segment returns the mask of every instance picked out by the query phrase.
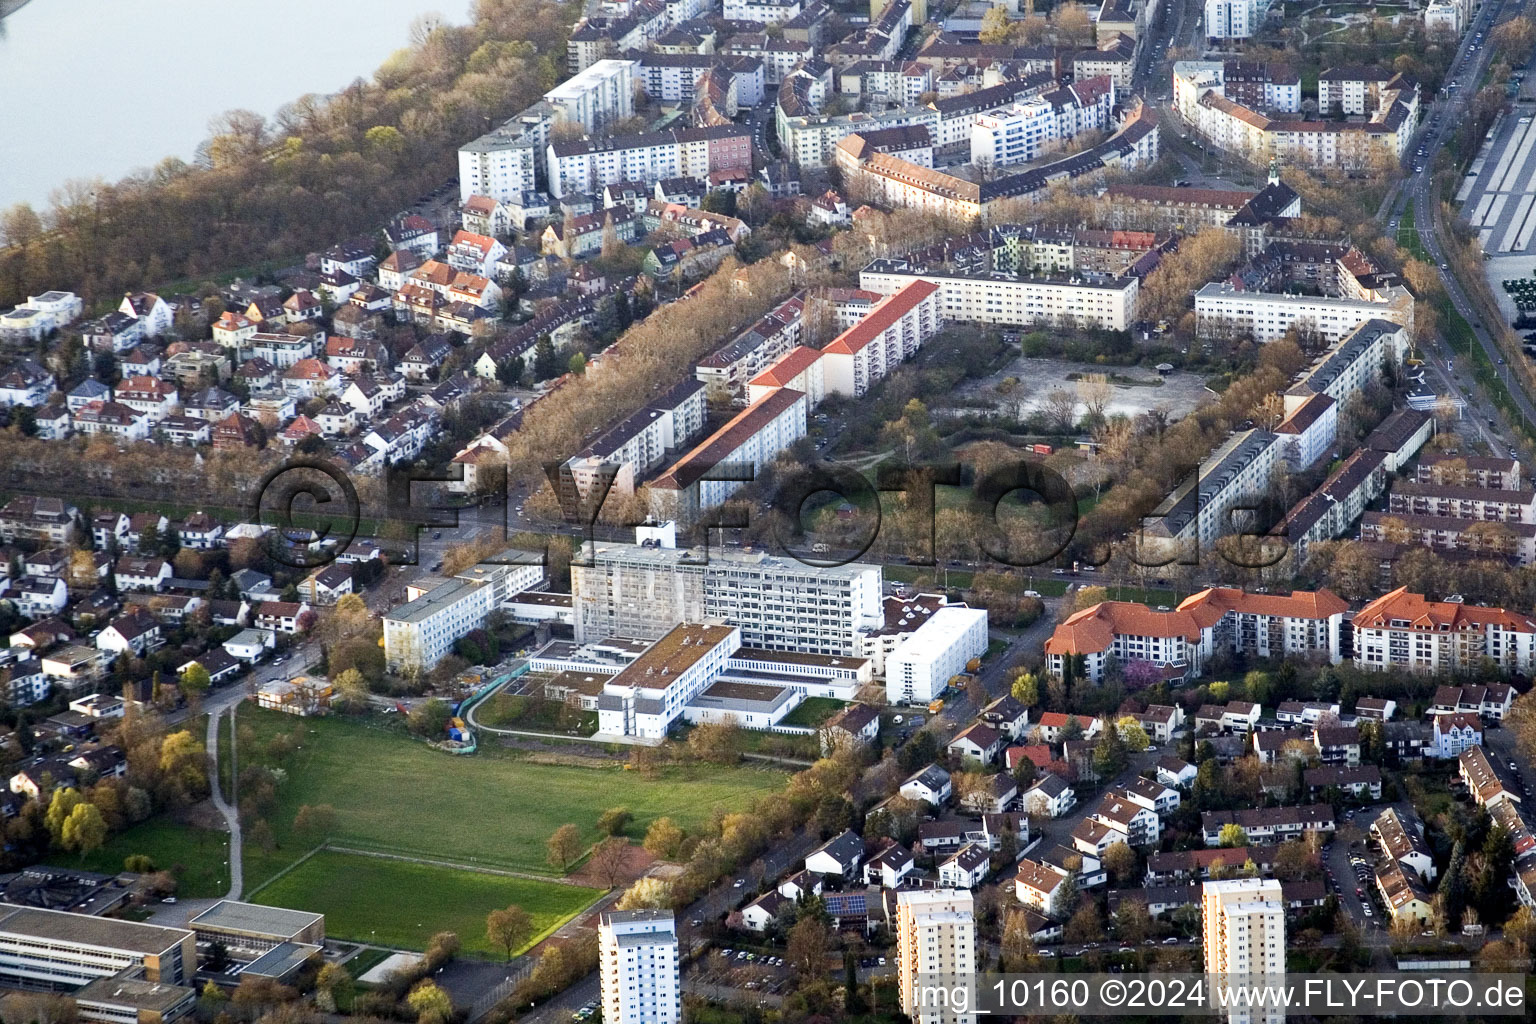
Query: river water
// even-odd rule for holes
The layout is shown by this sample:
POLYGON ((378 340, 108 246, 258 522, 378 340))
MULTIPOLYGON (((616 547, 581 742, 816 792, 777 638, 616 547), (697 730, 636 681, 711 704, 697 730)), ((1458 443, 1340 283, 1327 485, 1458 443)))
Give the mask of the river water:
POLYGON ((472 0, 33 0, 0 21, 0 208, 25 200, 42 210, 53 190, 69 178, 115 179, 172 155, 191 160, 213 116, 238 107, 270 116, 285 103, 309 92, 329 93, 370 74, 394 51, 407 43, 411 23, 418 14, 435 11, 454 24, 467 21, 472 0))

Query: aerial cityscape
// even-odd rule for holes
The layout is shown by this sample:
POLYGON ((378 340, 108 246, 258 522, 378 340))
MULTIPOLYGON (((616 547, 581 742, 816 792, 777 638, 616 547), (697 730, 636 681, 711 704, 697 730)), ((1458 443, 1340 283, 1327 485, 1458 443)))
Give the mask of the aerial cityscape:
POLYGON ((154 11, 123 90, 145 122, 133 147, 73 108, 84 65, 50 56, 68 37, 118 29, 100 0, 0 0, 0 87, 77 136, 58 148, 29 122, 0 147, 0 1013, 5 1024, 756 1024, 1215 1019, 1241 1024, 1406 1015, 1527 1019, 1536 935, 1536 651, 1536 0, 1275 3, 1260 0, 541 0, 338 5, 312 22, 288 0, 154 11), (263 90, 218 68, 264 22, 263 90), (313 51, 370 20, 317 79, 313 51), (166 102, 210 119, 201 138, 158 113, 166 102), (178 48, 205 48, 214 60, 161 68, 178 48))

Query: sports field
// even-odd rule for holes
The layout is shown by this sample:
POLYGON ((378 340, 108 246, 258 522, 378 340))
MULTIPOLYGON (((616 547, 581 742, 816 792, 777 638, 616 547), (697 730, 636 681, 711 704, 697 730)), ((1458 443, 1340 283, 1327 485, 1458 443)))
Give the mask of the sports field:
POLYGON ((651 776, 622 770, 619 764, 589 767, 534 763, 493 749, 462 758, 439 752, 396 731, 338 717, 302 719, 246 706, 239 711, 241 742, 240 769, 263 763, 267 742, 280 732, 298 736, 297 751, 276 764, 288 775, 267 818, 276 846, 268 851, 248 839, 245 845, 245 883, 249 893, 316 844, 316 837, 295 835, 292 825, 300 805, 330 804, 337 812, 332 844, 449 861, 549 874, 545 841, 564 823, 576 824, 588 844, 599 838, 595 820, 607 807, 625 806, 636 816, 627 833, 638 840, 655 817, 670 816, 686 829, 704 825, 717 808, 741 809, 757 796, 783 788, 784 773, 753 767, 704 766, 664 769, 651 776))
POLYGON ((252 895, 253 902, 325 913, 327 936, 415 950, 423 949, 435 931, 455 931, 465 950, 499 956, 506 950, 489 945, 484 931, 487 912, 516 903, 530 914, 535 925, 535 943, 603 895, 600 890, 552 882, 538 881, 323 851, 252 895))

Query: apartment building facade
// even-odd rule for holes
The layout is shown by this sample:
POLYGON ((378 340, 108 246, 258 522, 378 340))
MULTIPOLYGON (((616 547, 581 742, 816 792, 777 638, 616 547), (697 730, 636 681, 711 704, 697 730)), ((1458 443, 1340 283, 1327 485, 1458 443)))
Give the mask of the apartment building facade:
POLYGON ((1432 601, 1401 587, 1365 605, 1353 619, 1355 663, 1360 668, 1379 671, 1402 670, 1434 674, 1475 671, 1489 661, 1501 671, 1530 672, 1536 660, 1536 619, 1501 608, 1468 605, 1457 602, 1432 601))
POLYGON ((903 362, 912 357, 925 342, 942 328, 943 318, 939 285, 919 279, 905 282, 872 308, 868 316, 842 333, 823 349, 824 379, 828 393, 860 397, 903 362))
POLYGON ((682 1010, 679 948, 674 915, 666 910, 605 911, 599 918, 599 953, 600 985, 603 1019, 618 1024, 682 1024, 682 1010))
POLYGON ((1025 326, 1033 324, 1121 331, 1130 328, 1139 294, 1139 280, 1133 276, 1082 276, 1020 277, 1002 272, 968 275, 923 271, 902 260, 877 259, 860 273, 860 288, 889 295, 914 281, 926 281, 938 286, 940 313, 945 320, 1025 326))
POLYGON ((821 567, 763 553, 733 550, 707 553, 674 548, 613 544, 587 545, 571 567, 576 640, 586 642, 617 636, 657 639, 679 622, 723 621, 740 627, 744 646, 769 650, 858 657, 864 635, 883 626, 883 573, 879 565, 859 563, 821 567))
POLYGON ((897 970, 902 1009, 916 1024, 976 1024, 979 1014, 952 1006, 935 1007, 921 997, 919 978, 941 976, 968 978, 976 972, 976 934, 973 897, 968 890, 932 889, 899 892, 897 896, 897 970))

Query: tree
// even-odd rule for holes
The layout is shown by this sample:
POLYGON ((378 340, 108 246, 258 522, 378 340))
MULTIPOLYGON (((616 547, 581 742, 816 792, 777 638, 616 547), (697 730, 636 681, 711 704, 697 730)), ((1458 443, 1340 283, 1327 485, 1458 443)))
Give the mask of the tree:
POLYGON ((179 680, 180 687, 184 695, 190 700, 203 696, 211 686, 211 677, 208 671, 199 663, 194 663, 181 673, 179 680))
POLYGON ((533 923, 529 914, 522 908, 516 905, 510 905, 506 908, 493 910, 487 915, 486 924, 487 941, 506 950, 507 960, 511 959, 514 951, 522 947, 533 935, 533 923))
POLYGON ((586 356, 580 352, 576 352, 571 355, 568 361, 568 369, 570 373, 578 376, 584 374, 586 368, 587 362, 586 356))
POLYGON ((1006 7, 1000 5, 988 9, 983 16, 979 37, 979 41, 984 44, 1002 44, 1010 42, 1012 38, 1012 28, 1006 7))
POLYGON ((407 717, 407 724, 410 731, 417 735, 433 739, 442 738, 452 715, 451 707, 447 702, 435 698, 424 702, 412 710, 407 717))
POLYGON ((1136 878, 1137 855, 1125 842, 1114 842, 1105 849, 1102 860, 1102 865, 1114 878, 1117 885, 1125 885, 1130 880, 1136 878))
POLYGON ((665 860, 676 856, 685 836, 684 831, 669 817, 656 818, 648 829, 642 844, 644 849, 654 857, 665 860))
POLYGON ((613 807, 604 811, 597 821, 597 829, 608 836, 615 836, 621 834, 633 819, 633 813, 626 807, 613 807))
MULTIPOLYGON (((335 1012, 339 1000, 350 1004, 355 986, 351 975, 346 968, 334 962, 325 962, 316 976, 317 1003, 319 996, 323 995, 330 1008, 327 1012, 335 1012)), ((219 988, 210 980, 209 984, 219 988)))
POLYGON ((733 723, 706 723, 696 726, 689 734, 687 742, 689 751, 701 760, 713 764, 734 764, 740 761, 742 742, 741 727, 733 723))
POLYGON ((1142 900, 1134 898, 1123 898, 1114 913, 1114 926, 1116 934, 1122 943, 1135 945, 1145 941, 1152 932, 1152 922, 1147 906, 1142 900))
POLYGON ((594 847, 588 863, 594 874, 610 888, 615 887, 623 879, 627 872, 629 844, 623 837, 610 836, 601 841, 594 847))
POLYGON ((638 880, 627 889, 615 906, 618 910, 661 909, 672 905, 673 895, 671 887, 666 880, 653 877, 645 877, 638 880))
POLYGON ((497 378, 500 383, 509 387, 516 387, 520 385, 525 372, 525 362, 521 356, 513 356, 497 365, 497 378))
POLYGON ((61 830, 61 845, 66 849, 78 851, 83 859, 90 853, 101 847, 107 836, 107 827, 98 808, 92 804, 83 802, 76 805, 65 820, 61 830))
POLYGON ((1065 44, 1088 48, 1093 45, 1095 34, 1093 23, 1088 12, 1080 3, 1068 2, 1059 5, 1052 13, 1050 20, 1058 38, 1065 44))
POLYGON ((582 841, 580 832, 576 825, 567 823, 558 827, 547 842, 547 861, 564 873, 580 856, 582 851, 582 841))
POLYGON ((417 1019, 420 1024, 445 1024, 451 1018, 453 1011, 452 1001, 447 993, 430 980, 423 980, 414 987, 406 997, 406 1002, 417 1014, 417 1019))
POLYGON ((535 343, 533 365, 535 380, 546 380, 557 376, 561 371, 559 357, 548 334, 541 334, 535 343))
POLYGON ((1103 937, 1105 931, 1103 919, 1096 902, 1086 901, 1071 917, 1065 926, 1063 934, 1065 941, 1080 944, 1097 941, 1103 937))
POLYGON ((1245 829, 1234 822, 1229 822, 1221 827, 1218 836, 1218 845, 1227 848, 1244 847, 1248 845, 1248 836, 1245 829))
POLYGON ((1039 683, 1037 678, 1032 672, 1024 671, 1014 678, 1010 691, 1011 695, 1018 701, 1027 707, 1032 708, 1039 704, 1039 683))
POLYGON ((302 805, 296 814, 293 825, 295 832, 314 841, 324 839, 335 831, 337 820, 337 813, 334 807, 328 804, 308 805, 302 805))
POLYGON ((1133 716, 1124 716, 1116 724, 1116 729, 1127 750, 1133 753, 1139 753, 1145 751, 1150 744, 1150 740, 1143 726, 1133 716))
POLYGON ((1016 909, 1008 912, 1006 916, 1002 935, 1001 950, 1007 970, 1021 970, 1028 966, 1031 959, 1037 955, 1037 949, 1033 940, 1028 914, 1023 910, 1016 909))
POLYGON ((819 979, 824 973, 830 943, 827 924, 816 916, 803 914, 790 930, 787 939, 787 961, 804 983, 819 979))
POLYGON ((59 787, 54 790, 44 819, 47 827, 55 842, 61 842, 64 824, 74 810, 83 800, 78 791, 71 787, 59 787))
POLYGON ((357 668, 351 667, 340 672, 332 681, 333 689, 332 706, 348 712, 360 712, 368 707, 369 689, 367 683, 362 674, 357 668))

